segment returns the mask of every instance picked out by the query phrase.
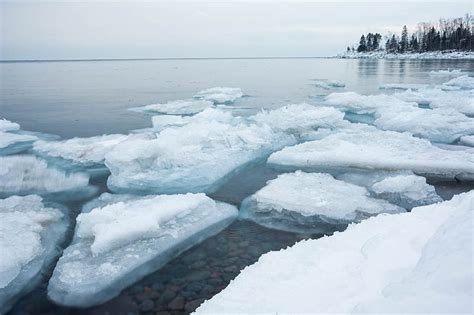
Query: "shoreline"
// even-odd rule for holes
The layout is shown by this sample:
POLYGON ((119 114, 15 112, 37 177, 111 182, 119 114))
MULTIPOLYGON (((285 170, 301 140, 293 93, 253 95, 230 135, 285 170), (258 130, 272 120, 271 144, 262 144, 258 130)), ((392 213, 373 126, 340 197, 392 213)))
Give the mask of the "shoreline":
POLYGON ((361 53, 357 52, 346 53, 337 55, 333 58, 340 59, 430 59, 437 60, 435 59, 450 60, 474 60, 474 52, 462 51, 448 51, 450 52, 442 51, 429 52, 415 53, 387 53, 384 51, 376 51, 372 52, 365 52, 361 53))

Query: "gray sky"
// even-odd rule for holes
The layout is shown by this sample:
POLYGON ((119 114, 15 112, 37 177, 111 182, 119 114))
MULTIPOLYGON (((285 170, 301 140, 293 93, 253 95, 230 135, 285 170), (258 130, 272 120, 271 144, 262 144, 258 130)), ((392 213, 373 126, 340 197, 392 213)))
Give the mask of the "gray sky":
POLYGON ((114 58, 181 57, 234 57, 257 56, 324 56, 333 55, 343 51, 347 45, 356 43, 361 33, 399 31, 403 23, 413 30, 418 22, 429 21, 435 22, 441 17, 456 17, 473 12, 473 0, 437 1, 412 1, 404 0, 395 2, 379 1, 364 2, 348 1, 294 1, 290 2, 274 1, 204 2, 124 1, 120 2, 106 1, 11 1, 0 0, 0 32, 1 36, 0 59, 59 59, 114 58))

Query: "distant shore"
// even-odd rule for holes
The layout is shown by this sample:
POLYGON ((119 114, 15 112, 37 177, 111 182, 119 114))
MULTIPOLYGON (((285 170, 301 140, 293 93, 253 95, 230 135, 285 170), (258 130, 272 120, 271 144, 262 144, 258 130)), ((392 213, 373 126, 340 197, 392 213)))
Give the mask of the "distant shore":
POLYGON ((369 52, 349 52, 337 55, 333 58, 346 59, 474 59, 474 52, 462 51, 438 51, 418 53, 388 53, 384 51, 373 51, 369 52))

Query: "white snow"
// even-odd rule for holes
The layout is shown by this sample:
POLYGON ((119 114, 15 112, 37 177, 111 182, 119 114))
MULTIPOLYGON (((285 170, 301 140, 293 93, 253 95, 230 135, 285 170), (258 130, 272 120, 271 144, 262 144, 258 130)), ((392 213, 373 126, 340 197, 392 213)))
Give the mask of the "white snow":
POLYGON ((0 157, 0 189, 0 195, 6 195, 19 194, 23 195, 28 194, 43 194, 70 191, 86 188, 89 181, 89 177, 81 173, 67 174, 57 168, 48 167, 47 163, 32 156, 22 156, 12 156, 0 157))
POLYGON ((104 155, 119 143, 126 139, 127 135, 117 134, 113 134, 109 135, 106 135, 83 138, 75 138, 59 141, 45 141, 41 140, 34 143, 33 149, 42 154, 53 157, 58 157, 66 160, 70 160, 82 164, 92 164, 96 163, 99 164, 104 162, 104 155))
POLYGON ((473 290, 473 246, 473 223, 474 191, 453 197, 451 201, 416 208, 409 213, 372 217, 358 224, 350 225, 347 230, 322 239, 302 241, 287 249, 262 255, 257 263, 246 268, 223 290, 198 308, 195 314, 252 313, 310 313, 314 314, 341 313, 376 313, 380 314, 395 313, 425 313, 472 314, 474 310, 472 302, 473 290))
POLYGON ((298 171, 293 173, 279 175, 276 179, 269 181, 267 185, 243 201, 240 213, 242 217, 252 220, 267 227, 299 232, 303 231, 313 233, 321 231, 325 223, 334 224, 345 224, 355 221, 359 221, 367 217, 381 213, 395 213, 402 212, 406 210, 380 199, 371 198, 366 188, 334 179, 331 175, 322 173, 306 173, 298 171))
POLYGON ((235 117, 230 113, 215 109, 208 109, 191 118, 190 122, 183 126, 163 129, 154 139, 132 139, 124 141, 118 145, 105 156, 107 167, 111 170, 111 175, 108 180, 108 187, 114 191, 123 191, 134 190, 148 192, 170 193, 191 192, 209 192, 215 190, 226 177, 237 170, 245 164, 264 157, 271 152, 279 149, 286 145, 296 143, 294 136, 279 132, 275 132, 269 125, 258 125, 250 122, 243 118, 235 117))
POLYGON ((119 294, 123 289, 149 273, 153 272, 187 249, 222 230, 236 218, 238 212, 235 207, 227 204, 215 202, 203 194, 187 194, 185 195, 174 195, 148 196, 131 198, 128 196, 121 201, 115 202, 114 198, 104 197, 102 201, 109 199, 112 203, 79 215, 74 238, 71 245, 65 250, 56 267, 48 287, 48 296, 55 302, 63 305, 84 307, 102 303, 119 294))
POLYGON ((210 107, 214 104, 213 101, 205 100, 194 100, 180 100, 170 101, 166 103, 162 103, 152 104, 144 106, 133 108, 130 110, 138 111, 159 113, 163 114, 172 115, 186 115, 195 114, 200 112, 210 107))
POLYGON ((448 178, 465 173, 474 175, 474 156, 466 151, 454 151, 444 150, 434 146, 427 140, 416 138, 407 133, 401 133, 389 131, 381 131, 369 126, 365 128, 358 128, 353 131, 347 130, 332 134, 322 139, 308 142, 284 149, 269 156, 268 162, 283 168, 293 170, 303 169, 320 170, 328 169, 341 171, 346 169, 412 170, 414 173, 435 175, 448 178))
POLYGON ((67 227, 67 223, 63 212, 55 208, 44 206, 41 197, 33 195, 23 197, 15 196, 0 200, 0 250, 2 258, 0 260, 0 312, 5 313, 20 296, 33 289, 41 277, 42 270, 50 264, 57 253, 56 247, 63 238, 67 227))
POLYGON ((464 136, 460 138, 460 142, 461 144, 474 147, 474 135, 470 136, 464 136))
POLYGON ((194 98, 211 102, 215 104, 225 104, 232 103, 243 96, 242 90, 240 88, 220 87, 215 87, 199 91, 194 97, 194 98))
POLYGON ((474 52, 465 51, 467 52, 459 51, 441 51, 418 53, 405 53, 401 54, 397 53, 388 53, 382 49, 378 51, 366 52, 361 53, 355 52, 341 54, 336 56, 336 58, 351 59, 474 59, 474 52))

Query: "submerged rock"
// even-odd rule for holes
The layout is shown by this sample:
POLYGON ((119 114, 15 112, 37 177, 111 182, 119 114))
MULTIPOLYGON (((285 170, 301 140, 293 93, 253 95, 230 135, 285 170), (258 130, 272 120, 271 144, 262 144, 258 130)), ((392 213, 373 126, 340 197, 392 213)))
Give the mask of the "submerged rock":
POLYGON ((405 210, 384 200, 371 198, 366 188, 334 179, 331 175, 320 173, 304 173, 298 171, 294 173, 279 175, 277 179, 269 181, 265 187, 243 201, 241 208, 241 217, 249 219, 267 227, 296 232, 309 233, 318 233, 331 232, 340 227, 352 222, 356 222, 379 213, 395 213, 404 212, 405 210))
POLYGON ((62 305, 85 307, 102 303, 116 296, 125 288, 144 276, 156 270, 190 247, 219 232, 233 221, 237 215, 237 209, 231 205, 216 202, 202 194, 187 194, 185 195, 167 195, 126 198, 122 201, 109 204, 91 210, 78 216, 74 239, 58 262, 48 286, 48 296, 55 302, 62 305))
POLYGON ((55 205, 50 205, 43 202, 41 197, 33 195, 23 197, 13 196, 6 199, 0 199, 0 250, 2 258, 0 260, 0 313, 5 314, 20 297, 32 290, 42 280, 43 274, 60 254, 59 245, 64 239, 69 222, 65 209, 55 205))

